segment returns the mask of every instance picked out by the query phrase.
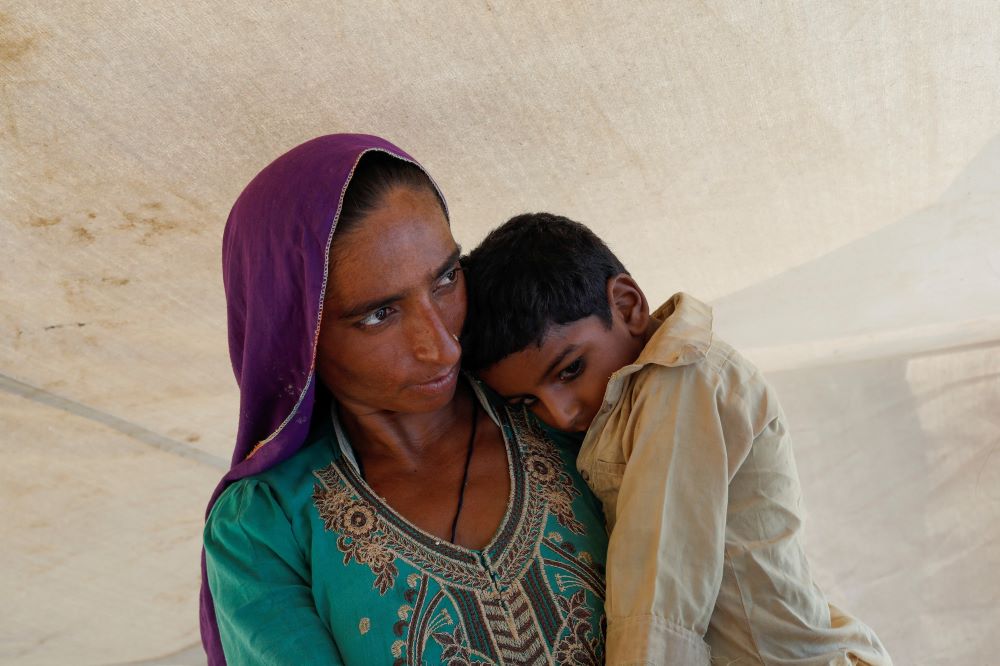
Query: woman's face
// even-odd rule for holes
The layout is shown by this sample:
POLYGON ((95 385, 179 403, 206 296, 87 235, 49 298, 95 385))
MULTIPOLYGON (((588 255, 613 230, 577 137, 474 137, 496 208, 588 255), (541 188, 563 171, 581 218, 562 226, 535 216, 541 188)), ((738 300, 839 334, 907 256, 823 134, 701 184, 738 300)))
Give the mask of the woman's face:
POLYGON ((416 413, 432 411, 448 404, 454 395, 460 367, 461 350, 455 336, 461 331, 466 312, 466 288, 459 264, 460 250, 453 237, 436 195, 430 191, 401 186, 388 191, 379 207, 348 232, 334 237, 318 346, 317 373, 343 408, 357 414, 382 411, 416 413))

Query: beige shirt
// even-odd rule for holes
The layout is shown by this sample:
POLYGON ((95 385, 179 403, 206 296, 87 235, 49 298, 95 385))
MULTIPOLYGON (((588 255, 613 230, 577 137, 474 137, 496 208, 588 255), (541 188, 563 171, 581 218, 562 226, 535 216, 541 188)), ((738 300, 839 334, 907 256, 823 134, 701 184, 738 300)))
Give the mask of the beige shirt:
POLYGON ((589 429, 578 457, 578 468, 604 506, 610 534, 607 579, 607 664, 676 664, 686 666, 716 664, 804 666, 867 664, 875 666, 891 665, 890 658, 872 629, 832 605, 813 581, 802 543, 802 498, 789 435, 777 397, 757 370, 731 347, 713 336, 711 308, 686 294, 676 294, 653 315, 662 322, 635 363, 616 372, 610 379, 603 406, 589 429))

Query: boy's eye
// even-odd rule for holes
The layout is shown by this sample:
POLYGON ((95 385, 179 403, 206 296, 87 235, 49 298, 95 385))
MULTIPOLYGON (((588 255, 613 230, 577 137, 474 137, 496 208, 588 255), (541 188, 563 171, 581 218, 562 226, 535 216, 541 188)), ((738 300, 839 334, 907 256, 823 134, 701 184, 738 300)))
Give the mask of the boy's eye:
POLYGON ((358 324, 363 327, 371 327, 376 326, 384 322, 390 315, 392 311, 390 307, 381 307, 359 321, 358 324))
POLYGON ((584 366, 582 357, 577 359, 560 371, 558 375, 559 380, 563 381, 567 381, 572 379, 579 375, 582 371, 584 366))

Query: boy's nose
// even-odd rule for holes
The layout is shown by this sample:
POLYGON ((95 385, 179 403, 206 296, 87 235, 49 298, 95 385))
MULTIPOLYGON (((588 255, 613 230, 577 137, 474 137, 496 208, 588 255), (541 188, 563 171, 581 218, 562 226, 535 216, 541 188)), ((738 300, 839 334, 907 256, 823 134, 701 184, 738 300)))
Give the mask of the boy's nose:
POLYGON ((581 410, 578 402, 567 400, 554 402, 548 406, 549 423, 555 427, 561 430, 573 432, 579 430, 578 423, 581 410))

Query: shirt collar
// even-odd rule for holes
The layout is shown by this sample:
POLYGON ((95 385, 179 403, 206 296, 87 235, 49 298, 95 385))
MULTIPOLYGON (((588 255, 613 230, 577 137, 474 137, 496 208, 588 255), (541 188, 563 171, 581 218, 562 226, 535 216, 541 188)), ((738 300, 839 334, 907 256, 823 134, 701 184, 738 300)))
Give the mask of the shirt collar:
POLYGON ((709 306, 682 292, 678 292, 650 315, 661 322, 658 328, 647 343, 635 362, 620 369, 611 376, 605 394, 605 406, 613 404, 619 399, 627 378, 649 364, 655 364, 667 367, 690 365, 705 357, 712 343, 712 310, 709 306))
POLYGON ((712 326, 713 318, 711 307, 687 294, 679 291, 650 315, 661 323, 641 352, 634 365, 642 366, 653 363, 668 367, 688 365, 698 361, 706 355, 711 345, 713 338, 712 326))

